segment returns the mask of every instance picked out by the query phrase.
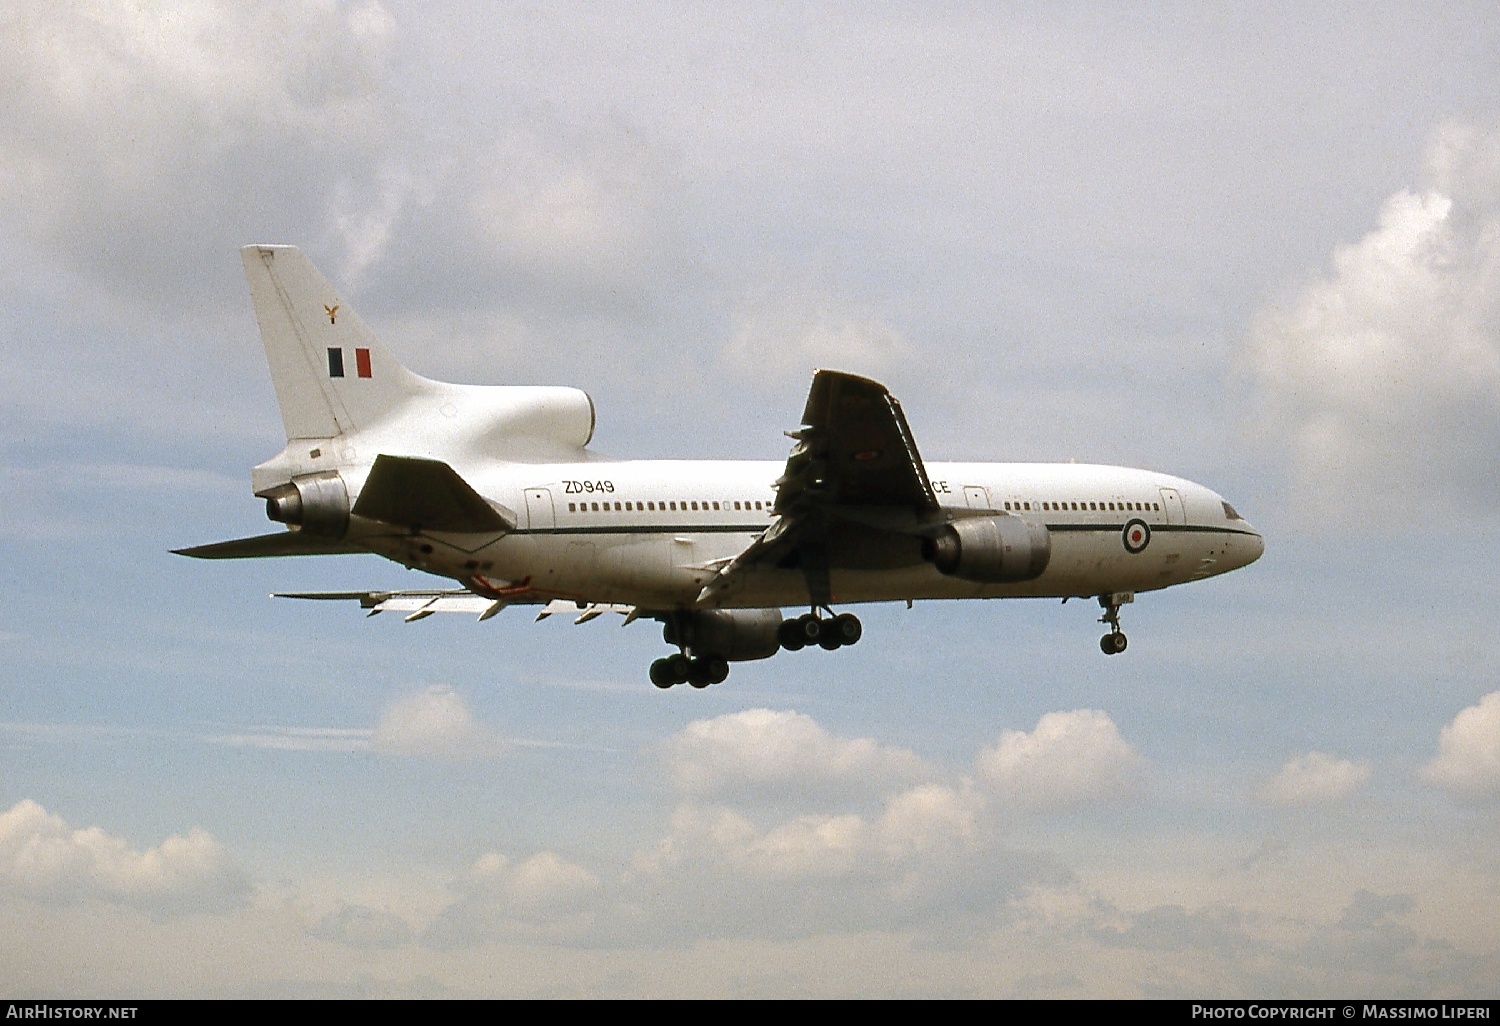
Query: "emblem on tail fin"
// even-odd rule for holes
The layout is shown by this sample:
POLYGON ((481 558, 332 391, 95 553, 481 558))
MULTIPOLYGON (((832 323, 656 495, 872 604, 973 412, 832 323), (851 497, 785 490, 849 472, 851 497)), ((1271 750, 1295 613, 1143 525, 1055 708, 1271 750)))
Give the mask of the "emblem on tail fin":
MULTIPOLYGON (((342 347, 327 347, 329 378, 345 378, 345 365, 342 347)), ((355 361, 356 373, 359 378, 372 378, 372 370, 370 349, 362 347, 355 347, 355 361)))
POLYGON ((325 304, 324 308, 330 320, 330 325, 336 324, 336 316, 339 309, 339 305, 330 306, 325 304))

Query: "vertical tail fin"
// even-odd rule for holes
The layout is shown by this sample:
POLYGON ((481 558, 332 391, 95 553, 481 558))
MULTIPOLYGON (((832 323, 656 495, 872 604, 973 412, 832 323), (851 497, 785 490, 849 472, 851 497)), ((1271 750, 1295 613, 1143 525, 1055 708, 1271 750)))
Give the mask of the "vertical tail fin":
POLYGON ((296 246, 251 245, 241 249, 246 276, 288 439, 332 437, 364 429, 424 391, 426 380, 406 370, 377 342, 372 333, 296 246))

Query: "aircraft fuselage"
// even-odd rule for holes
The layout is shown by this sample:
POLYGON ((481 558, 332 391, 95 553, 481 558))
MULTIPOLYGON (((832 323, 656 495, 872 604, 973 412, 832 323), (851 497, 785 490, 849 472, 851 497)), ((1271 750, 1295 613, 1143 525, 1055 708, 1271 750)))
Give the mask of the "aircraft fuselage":
MULTIPOLYGON (((539 597, 622 603, 651 608, 743 608, 807 605, 810 598, 803 574, 794 568, 767 569, 731 595, 699 604, 699 594, 720 568, 774 523, 775 483, 785 464, 777 462, 661 461, 592 461, 587 463, 494 465, 463 472, 482 495, 514 512, 516 530, 491 536, 423 532, 420 536, 393 534, 388 525, 354 519, 348 539, 403 564, 462 581, 473 578, 526 584, 539 597)), ((1264 549, 1259 535, 1245 520, 1230 516, 1222 497, 1201 485, 1170 475, 1120 467, 1071 464, 931 463, 926 467, 943 510, 1010 514, 1047 527, 1053 549, 1045 571, 1035 579, 1010 583, 978 583, 940 573, 923 555, 915 538, 905 549, 848 523, 831 541, 829 556, 832 599, 840 603, 928 599, 1095 596, 1102 593, 1149 591, 1222 573, 1253 562, 1264 549)))

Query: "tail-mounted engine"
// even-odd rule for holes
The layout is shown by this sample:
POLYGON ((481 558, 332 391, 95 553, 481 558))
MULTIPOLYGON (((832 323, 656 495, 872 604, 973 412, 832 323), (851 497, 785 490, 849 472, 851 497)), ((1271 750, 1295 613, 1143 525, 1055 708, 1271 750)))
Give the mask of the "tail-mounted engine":
POLYGON ((266 514, 270 520, 297 528, 307 534, 336 539, 343 537, 348 528, 350 504, 346 486, 336 471, 293 478, 290 482, 261 493, 266 501, 266 514))
POLYGON ((923 556, 943 574, 981 583, 1009 583, 1035 579, 1045 571, 1051 556, 1050 534, 1044 526, 1009 515, 958 519, 943 526, 938 533, 923 542, 923 556))

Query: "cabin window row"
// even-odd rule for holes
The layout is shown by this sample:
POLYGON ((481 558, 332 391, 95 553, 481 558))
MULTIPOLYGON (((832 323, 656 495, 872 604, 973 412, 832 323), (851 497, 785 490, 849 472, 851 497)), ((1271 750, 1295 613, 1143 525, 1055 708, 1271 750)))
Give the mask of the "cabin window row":
MULTIPOLYGON (((1160 504, 1152 502, 1043 502, 1035 504, 1040 511, 1105 511, 1120 512, 1125 511, 1160 512, 1160 504)), ((1031 511, 1033 504, 1029 502, 1016 502, 1006 501, 1003 506, 1007 511, 1020 512, 1031 511)))
POLYGON ((762 501, 702 501, 679 500, 675 501, 573 502, 568 503, 568 512, 645 512, 722 511, 764 511, 770 507, 770 503, 762 501))

